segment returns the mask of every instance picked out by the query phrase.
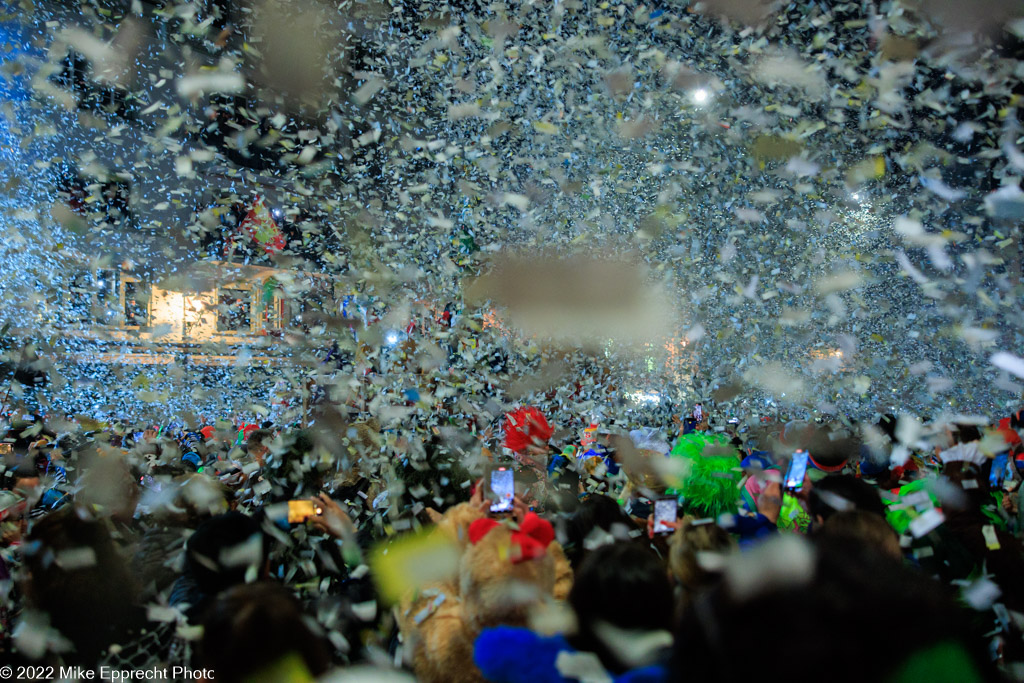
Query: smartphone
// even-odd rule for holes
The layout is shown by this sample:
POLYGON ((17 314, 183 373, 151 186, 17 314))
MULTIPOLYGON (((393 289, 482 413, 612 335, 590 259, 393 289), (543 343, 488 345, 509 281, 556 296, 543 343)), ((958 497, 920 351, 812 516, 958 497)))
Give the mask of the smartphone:
POLYGON ((670 533, 675 530, 664 523, 666 522, 676 523, 678 514, 678 503, 676 499, 661 499, 654 502, 654 519, 653 532, 657 534, 670 533))
POLYGON ((299 524, 303 523, 312 517, 322 513, 322 509, 316 506, 313 501, 307 500, 292 500, 288 502, 288 522, 291 524, 299 524))
POLYGON ((140 479, 140 485, 147 489, 157 492, 162 491, 162 482, 157 480, 151 475, 143 475, 140 479))
POLYGON ((785 479, 785 489, 791 491, 801 491, 806 473, 809 457, 809 452, 803 449, 798 449, 793 453, 785 479))
POLYGON ((993 459, 991 468, 989 481, 990 487, 995 488, 1002 486, 1006 474, 1008 458, 1008 452, 1004 452, 996 455, 993 459))
POLYGON ((491 488, 494 495, 494 501, 490 507, 490 511, 500 513, 512 511, 514 504, 514 473, 510 468, 500 467, 491 472, 491 488))

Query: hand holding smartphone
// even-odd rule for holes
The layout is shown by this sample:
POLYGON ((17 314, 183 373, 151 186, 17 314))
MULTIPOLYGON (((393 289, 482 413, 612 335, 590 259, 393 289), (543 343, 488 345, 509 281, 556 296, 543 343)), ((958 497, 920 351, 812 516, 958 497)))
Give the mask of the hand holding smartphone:
POLYGON ((656 534, 662 534, 671 533, 674 529, 678 514, 678 501, 674 499, 663 499, 655 501, 654 508, 654 517, 653 532, 656 534), (672 523, 672 526, 668 526, 666 522, 672 523))
POLYGON ((803 484, 807 469, 809 458, 809 452, 804 449, 797 449, 793 454, 786 475, 784 483, 784 487, 787 491, 794 492, 798 492, 803 488, 803 484))
POLYGON ((514 505, 514 473, 510 468, 500 467, 491 472, 490 484, 493 494, 492 503, 489 510, 493 513, 503 513, 512 512, 514 505))
POLYGON ((313 501, 309 500, 292 500, 288 502, 288 522, 291 524, 300 524, 305 522, 310 518, 322 514, 323 509, 315 505, 313 501))
POLYGON ((1007 470, 1007 466, 1009 455, 1007 451, 996 455, 993 459, 990 472, 989 483, 991 488, 998 488, 1002 486, 1007 470))

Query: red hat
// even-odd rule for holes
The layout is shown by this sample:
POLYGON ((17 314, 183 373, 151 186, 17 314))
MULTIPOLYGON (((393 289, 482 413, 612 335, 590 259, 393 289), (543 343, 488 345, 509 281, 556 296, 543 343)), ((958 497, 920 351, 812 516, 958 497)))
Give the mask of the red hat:
POLYGON ((504 446, 514 452, 519 453, 525 451, 528 446, 542 444, 550 439, 554 430, 548 423, 544 415, 536 408, 531 405, 514 410, 506 415, 504 428, 505 434, 504 446))
POLYGON ((1011 418, 1007 417, 999 420, 998 430, 1004 438, 1005 442, 1009 445, 1020 444, 1022 440, 1016 430, 1011 427, 1011 418))
POLYGON ((212 425, 206 425, 199 430, 202 435, 203 435, 204 439, 209 440, 211 439, 213 435, 215 430, 212 425))

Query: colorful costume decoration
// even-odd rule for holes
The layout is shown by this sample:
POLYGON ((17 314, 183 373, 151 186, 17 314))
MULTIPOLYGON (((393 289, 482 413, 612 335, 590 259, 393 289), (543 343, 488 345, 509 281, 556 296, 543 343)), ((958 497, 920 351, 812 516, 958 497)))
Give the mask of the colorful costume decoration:
POLYGON ((536 407, 528 406, 514 410, 506 415, 504 428, 505 434, 504 446, 515 453, 522 453, 529 446, 543 446, 551 437, 554 430, 548 423, 544 415, 536 407))
POLYGON ((739 453, 725 436, 693 433, 681 436, 670 455, 687 459, 690 465, 689 472, 676 490, 682 497, 687 508, 696 508, 699 514, 716 518, 721 514, 736 512, 740 497, 740 491, 737 485, 742 476, 739 453))
MULTIPOLYGON (((551 523, 531 512, 526 515, 518 531, 512 531, 511 536, 511 544, 520 548, 518 553, 513 552, 510 557, 513 564, 537 558, 544 555, 548 546, 556 537, 551 523)), ((471 544, 475 545, 489 532, 496 527, 501 526, 500 522, 492 518, 483 518, 474 521, 469 527, 468 536, 471 544)))
POLYGON ((262 197, 259 197, 240 224, 240 232, 247 235, 264 249, 265 253, 273 253, 280 252, 287 246, 283 234, 273 218, 262 197))

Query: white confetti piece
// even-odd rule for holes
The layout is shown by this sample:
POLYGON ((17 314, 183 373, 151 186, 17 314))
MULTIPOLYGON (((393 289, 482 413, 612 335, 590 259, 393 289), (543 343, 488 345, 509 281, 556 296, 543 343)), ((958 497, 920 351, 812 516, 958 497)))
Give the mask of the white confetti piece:
POLYGON ((743 554, 731 557, 726 567, 725 575, 732 594, 739 600, 749 599, 763 592, 803 585, 813 580, 815 561, 814 551, 811 545, 799 537, 791 534, 781 536, 761 544, 743 554))
POLYGON ((999 351, 992 355, 989 360, 995 366, 1019 377, 1024 377, 1024 359, 1010 353, 1003 351, 999 351))
POLYGON ((943 523, 945 518, 942 512, 935 508, 930 508, 910 522, 909 529, 911 533, 915 538, 919 538, 929 533, 943 523))
POLYGON ((96 565, 97 559, 95 550, 90 547, 81 547, 60 551, 56 556, 55 563, 65 571, 73 571, 88 568, 96 565))
POLYGON ((242 91, 245 86, 244 78, 240 73, 230 72, 216 72, 212 73, 201 73, 180 78, 177 83, 177 93, 184 98, 191 98, 210 93, 237 93, 242 91))

